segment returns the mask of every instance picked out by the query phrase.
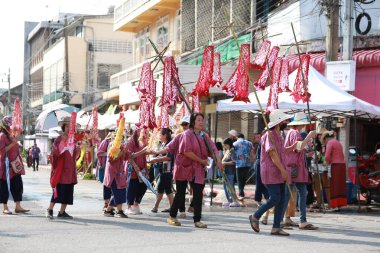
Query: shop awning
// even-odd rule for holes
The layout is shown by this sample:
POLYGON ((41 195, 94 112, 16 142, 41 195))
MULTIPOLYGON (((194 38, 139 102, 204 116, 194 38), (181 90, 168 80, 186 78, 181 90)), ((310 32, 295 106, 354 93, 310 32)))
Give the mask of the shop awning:
MULTIPOLYGON (((375 49, 371 50, 358 50, 353 52, 353 60, 355 60, 357 68, 370 67, 375 67, 380 66, 380 49, 375 49)), ((325 52, 318 53, 310 53, 311 59, 310 64, 319 71, 323 71, 325 67, 325 52)), ((299 66, 299 62, 298 55, 293 54, 286 56, 289 61, 289 70, 294 71, 299 66)), ((338 55, 338 59, 341 57, 338 55)))

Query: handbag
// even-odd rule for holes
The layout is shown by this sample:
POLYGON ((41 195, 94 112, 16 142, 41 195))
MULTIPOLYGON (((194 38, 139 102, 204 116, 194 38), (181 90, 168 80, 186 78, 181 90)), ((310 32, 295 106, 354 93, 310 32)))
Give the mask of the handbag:
POLYGON ((292 164, 290 165, 291 171, 291 178, 297 178, 298 174, 298 169, 299 169, 297 164, 292 164))
POLYGON ((18 174, 22 171, 23 167, 23 164, 21 160, 20 156, 17 156, 15 160, 14 161, 10 161, 10 164, 13 171, 17 174, 18 174))

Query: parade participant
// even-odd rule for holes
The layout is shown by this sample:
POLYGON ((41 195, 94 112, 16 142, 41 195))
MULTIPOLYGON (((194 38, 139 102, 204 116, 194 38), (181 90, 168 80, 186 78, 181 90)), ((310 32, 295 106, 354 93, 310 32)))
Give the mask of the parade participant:
MULTIPOLYGON (((193 218, 195 227, 200 228, 207 228, 207 225, 201 222, 202 204, 205 173, 205 169, 208 163, 208 159, 209 151, 205 142, 207 141, 215 155, 218 151, 215 145, 211 140, 208 135, 203 132, 204 120, 203 114, 199 113, 194 113, 190 119, 190 128, 183 133, 183 137, 179 145, 178 157, 175 159, 182 158, 182 163, 181 173, 184 180, 191 181, 193 185, 193 198, 194 214, 193 218)), ((170 212, 170 216, 166 221, 171 225, 179 226, 182 224, 176 219, 177 211, 175 208, 171 208, 170 212)), ((223 169, 221 161, 219 157, 216 155, 218 169, 222 170, 223 169)), ((185 194, 185 192, 181 192, 180 194, 185 194)))
POLYGON ((285 114, 279 110, 274 110, 269 114, 270 122, 267 124, 270 130, 263 135, 261 139, 261 151, 260 160, 262 181, 268 190, 270 196, 268 201, 264 204, 253 214, 249 216, 250 225, 254 231, 258 233, 260 231, 259 226, 259 221, 262 215, 268 210, 274 206, 275 207, 273 227, 271 231, 272 235, 288 236, 289 234, 280 229, 280 225, 285 198, 285 190, 286 184, 284 182, 288 180, 288 174, 285 167, 285 154, 284 141, 281 135, 281 131, 286 127, 287 121, 291 116, 285 114))
POLYGON ((131 174, 127 193, 127 203, 128 207, 126 213, 132 215, 142 214, 139 205, 147 189, 146 185, 138 179, 137 173, 140 171, 143 175, 143 176, 148 175, 146 157, 147 152, 145 147, 141 144, 139 140, 142 129, 140 126, 134 126, 132 137, 128 138, 127 145, 127 150, 130 155, 132 160, 135 162, 136 166, 132 166, 131 161, 128 161, 128 165, 127 168, 129 168, 131 174))
POLYGON ((38 146, 37 147, 37 143, 36 145, 35 143, 32 149, 32 159, 33 167, 33 171, 38 171, 39 164, 39 160, 40 152, 41 152, 38 146))
POLYGON ((239 191, 239 200, 243 200, 245 196, 244 190, 246 183, 246 182, 249 177, 249 171, 252 166, 252 163, 255 155, 253 152, 253 144, 249 141, 244 139, 244 134, 240 133, 239 133, 237 137, 238 137, 237 141, 233 143, 233 146, 235 150, 236 154, 236 175, 239 191))
POLYGON ((232 129, 229 131, 228 132, 229 137, 227 138, 230 138, 233 142, 237 141, 238 132, 236 130, 232 129))
MULTIPOLYGON (((161 212, 169 212, 173 202, 172 182, 173 176, 172 171, 172 167, 173 155, 169 153, 165 156, 159 155, 150 161, 154 166, 155 170, 157 168, 159 171, 160 176, 157 188, 158 193, 153 209, 151 210, 153 213, 157 213, 159 205, 163 197, 164 192, 166 194, 170 205, 168 209, 165 209, 161 212)), ((167 144, 171 141, 171 130, 167 128, 163 128, 160 132, 160 141, 161 143, 160 150, 164 149, 167 144)))
MULTIPOLYGON (((297 190, 299 194, 299 200, 300 218, 299 229, 308 230, 314 230, 318 228, 307 222, 306 214, 307 186, 309 180, 308 171, 305 158, 305 146, 316 136, 316 132, 311 130, 304 140, 300 134, 309 122, 305 113, 301 112, 295 114, 294 119, 288 126, 293 127, 288 132, 285 140, 286 158, 286 168, 289 176, 289 180, 297 190)), ((284 206, 283 211, 284 216, 290 197, 289 189, 286 189, 284 206)), ((296 223, 294 222, 288 217, 285 221, 286 225, 296 226, 296 223)))
POLYGON ((326 199, 329 206, 330 206, 330 188, 329 184, 327 166, 324 165, 325 155, 325 146, 321 144, 323 141, 321 137, 324 132, 328 130, 324 129, 320 129, 317 135, 316 142, 317 158, 318 160, 316 165, 315 159, 313 159, 311 164, 313 175, 313 184, 314 192, 316 196, 317 203, 312 206, 312 209, 319 209, 325 204, 322 202, 321 185, 326 195, 326 199), (316 166, 318 165, 318 171, 316 166))
MULTIPOLYGON (((109 189, 111 189, 112 194, 109 200, 108 205, 103 214, 108 217, 129 218, 124 212, 122 208, 123 203, 125 203, 127 198, 126 187, 127 189, 127 173, 125 169, 125 162, 129 159, 129 155, 125 144, 121 144, 119 154, 115 157, 107 156, 107 158, 104 175, 104 186, 109 189), (116 213, 113 212, 113 209, 116 205, 116 213)), ((112 143, 109 144, 112 146, 112 143)))
POLYGON ((325 163, 327 166, 331 166, 329 174, 331 174, 330 179, 330 208, 338 208, 333 211, 340 211, 339 207, 347 206, 346 185, 346 166, 345 161, 342 144, 337 140, 335 139, 335 135, 334 131, 327 131, 322 134, 322 140, 326 146, 325 159, 325 163))
MULTIPOLYGON (((228 138, 224 140, 223 145, 224 143, 225 152, 222 160, 222 164, 224 168, 225 173, 231 186, 234 188, 234 180, 236 172, 236 154, 234 149, 233 148, 233 144, 232 139, 228 138)), ((223 182, 223 185, 226 197, 228 202, 224 203, 223 202, 223 206, 235 207, 239 207, 239 203, 233 201, 231 197, 228 192, 227 187, 225 182, 223 182)))
MULTIPOLYGON (((98 180, 102 183, 103 183, 104 179, 105 170, 107 158, 107 154, 108 148, 113 139, 113 132, 109 132, 105 139, 101 142, 98 148, 97 153, 98 160, 97 169, 98 180)), ((112 194, 111 189, 103 184, 103 195, 104 203, 103 212, 107 208, 112 194)))
MULTIPOLYGON (((71 117, 64 117, 58 124, 62 129, 62 133, 54 142, 52 148, 52 163, 51 182, 56 172, 60 170, 61 174, 58 183, 56 187, 57 195, 53 192, 51 199, 50 204, 47 210, 47 218, 52 219, 54 218, 53 213, 53 209, 56 203, 60 203, 61 205, 57 218, 66 219, 72 219, 73 217, 69 215, 66 211, 67 205, 73 205, 74 191, 74 185, 77 184, 77 176, 76 163, 75 159, 78 152, 79 152, 78 147, 74 148, 73 155, 71 155, 69 149, 65 145, 66 141, 69 136, 70 126, 70 121, 71 117)), ((79 126, 77 123, 77 128, 79 126)))
MULTIPOLYGON (((184 131, 189 129, 190 120, 190 116, 184 116, 181 121, 182 132, 177 134, 172 140, 164 149, 153 153, 158 154, 165 154, 169 153, 174 154, 174 165, 173 178, 176 184, 176 193, 173 200, 173 204, 171 206, 171 213, 173 213, 172 217, 177 217, 178 210, 180 213, 179 218, 186 218, 185 199, 187 184, 188 182, 186 178, 183 174, 184 172, 182 169, 183 166, 182 163, 184 157, 178 153, 179 149, 179 144, 182 140, 184 131)), ((192 208, 191 206, 188 208, 192 208)))
POLYGON ((3 205, 3 214, 12 214, 7 205, 9 197, 9 193, 11 193, 15 204, 15 213, 24 213, 29 212, 29 210, 22 208, 21 205, 23 190, 23 186, 22 175, 25 175, 25 171, 20 154, 19 146, 17 140, 18 136, 11 136, 10 132, 10 128, 12 124, 12 117, 8 115, 8 116, 3 117, 0 127, 1 132, 0 133, 0 200, 3 205), (6 157, 8 158, 9 162, 9 175, 10 185, 8 186, 7 178, 6 157))

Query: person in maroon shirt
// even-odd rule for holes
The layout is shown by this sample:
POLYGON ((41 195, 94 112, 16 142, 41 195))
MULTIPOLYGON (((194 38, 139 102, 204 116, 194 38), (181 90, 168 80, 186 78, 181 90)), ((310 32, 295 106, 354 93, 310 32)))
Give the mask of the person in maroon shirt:
POLYGON ((77 147, 74 151, 73 155, 71 155, 67 147, 65 147, 65 142, 68 136, 69 132, 70 121, 70 117, 66 117, 57 124, 62 128, 62 134, 54 141, 52 149, 52 169, 51 178, 58 169, 59 159, 63 164, 62 173, 57 184, 56 188, 58 195, 57 197, 53 192, 51 199, 50 204, 47 210, 47 218, 53 219, 53 209, 56 203, 61 203, 61 207, 59 212, 56 218, 65 219, 70 219, 74 218, 65 212, 67 205, 73 205, 74 185, 77 184, 77 174, 75 158, 78 152, 77 147))
MULTIPOLYGON (((6 165, 5 163, 7 155, 10 163, 18 159, 22 161, 20 155, 19 146, 17 142, 17 137, 12 137, 10 133, 10 128, 12 124, 12 116, 5 116, 0 123, 0 165, 0 201, 3 205, 4 209, 2 214, 12 214, 7 205, 9 194, 6 173, 6 165)), ((15 210, 16 213, 24 213, 29 211, 29 210, 22 208, 21 205, 23 190, 23 184, 21 175, 25 175, 25 171, 21 162, 22 168, 17 172, 12 169, 11 164, 9 164, 10 191, 13 197, 13 199, 16 205, 15 210)))

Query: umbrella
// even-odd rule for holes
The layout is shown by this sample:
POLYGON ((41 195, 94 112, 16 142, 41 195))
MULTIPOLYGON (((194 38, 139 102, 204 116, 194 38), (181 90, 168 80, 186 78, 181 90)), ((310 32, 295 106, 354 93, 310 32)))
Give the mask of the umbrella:
POLYGON ((60 104, 58 105, 52 106, 43 111, 38 117, 36 121, 36 130, 45 131, 58 126, 58 121, 65 117, 69 117, 71 116, 71 112, 76 112, 79 110, 76 107, 64 104, 60 104))
POLYGON ((145 185, 146 183, 146 187, 147 186, 149 190, 151 190, 153 194, 157 195, 157 193, 152 185, 146 177, 139 171, 140 172, 137 172, 138 177, 142 180, 145 185))

